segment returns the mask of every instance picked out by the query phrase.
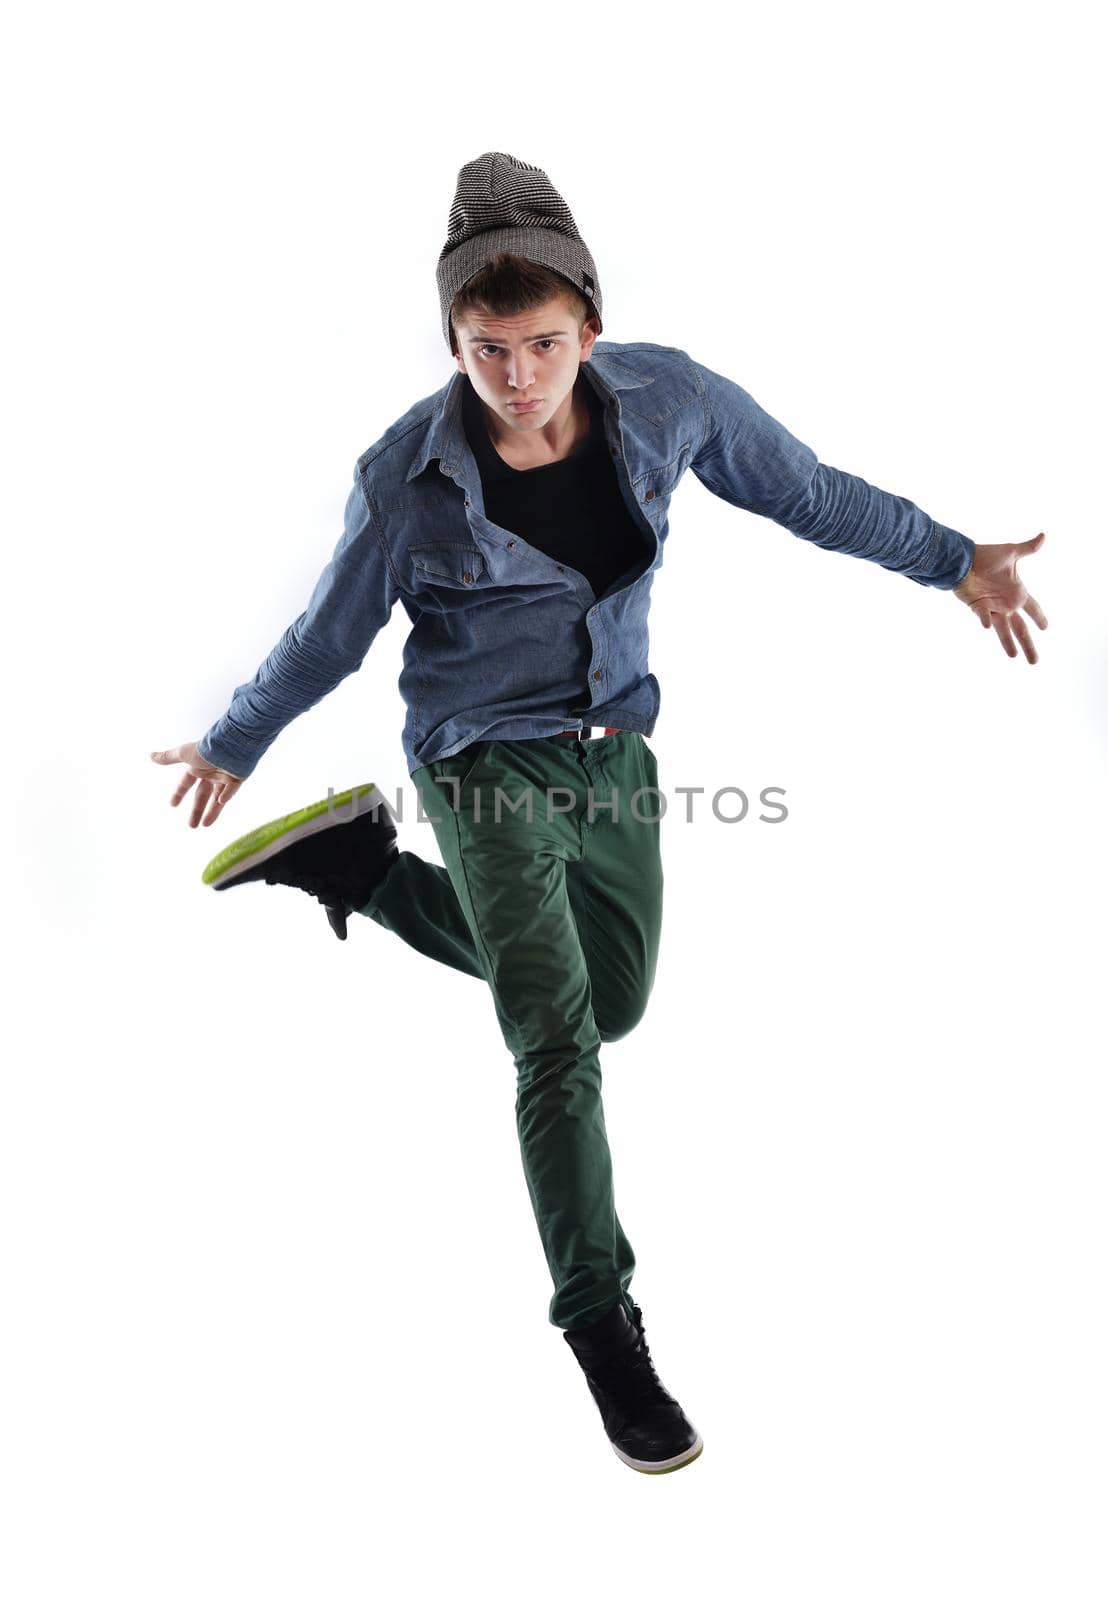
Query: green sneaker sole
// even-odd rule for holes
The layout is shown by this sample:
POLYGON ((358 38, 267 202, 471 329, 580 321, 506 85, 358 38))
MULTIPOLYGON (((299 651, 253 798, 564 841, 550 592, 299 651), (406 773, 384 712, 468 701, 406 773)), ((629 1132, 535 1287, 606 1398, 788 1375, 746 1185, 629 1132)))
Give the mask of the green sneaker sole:
MULTIPOLYGON (((378 787, 372 783, 366 783, 327 798, 256 828, 233 842, 216 854, 203 870, 202 882, 219 888, 249 867, 254 867, 294 842, 335 824, 349 821, 373 808, 361 804, 362 800, 378 787)), ((387 806, 382 795, 373 804, 387 806)))

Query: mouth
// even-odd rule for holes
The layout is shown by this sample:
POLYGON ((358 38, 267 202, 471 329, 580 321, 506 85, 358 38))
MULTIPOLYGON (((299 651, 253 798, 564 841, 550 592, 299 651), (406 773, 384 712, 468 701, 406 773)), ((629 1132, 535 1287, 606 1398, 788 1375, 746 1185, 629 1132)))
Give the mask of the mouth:
POLYGON ((526 402, 508 402, 510 408, 515 411, 524 412, 531 410, 542 404, 542 400, 534 400, 526 402))

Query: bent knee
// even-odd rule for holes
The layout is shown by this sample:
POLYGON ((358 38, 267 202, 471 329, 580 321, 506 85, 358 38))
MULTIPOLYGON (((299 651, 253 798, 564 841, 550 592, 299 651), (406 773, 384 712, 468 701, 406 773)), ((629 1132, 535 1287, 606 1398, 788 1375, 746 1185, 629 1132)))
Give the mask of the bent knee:
POLYGON ((643 1018, 646 1009, 649 991, 645 990, 629 996, 618 1008, 607 1010, 597 1016, 598 1032, 603 1043, 616 1042, 629 1034, 643 1018))

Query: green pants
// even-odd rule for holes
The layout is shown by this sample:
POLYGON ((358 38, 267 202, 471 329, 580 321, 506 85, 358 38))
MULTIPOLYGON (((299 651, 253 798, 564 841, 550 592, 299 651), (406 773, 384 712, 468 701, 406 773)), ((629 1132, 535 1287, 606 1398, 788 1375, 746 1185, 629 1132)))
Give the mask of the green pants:
POLYGON ((655 975, 661 925, 663 880, 659 839, 660 806, 656 757, 640 733, 625 731, 584 741, 560 737, 474 742, 459 753, 418 769, 411 775, 441 851, 446 869, 403 850, 361 911, 424 954, 488 982, 503 1038, 516 1063, 516 1125, 528 1191, 554 1286, 548 1320, 565 1330, 595 1321, 619 1299, 632 1311, 629 1287, 636 1261, 615 1209, 612 1170, 601 1097, 600 1044, 626 1036, 643 1015, 655 975))

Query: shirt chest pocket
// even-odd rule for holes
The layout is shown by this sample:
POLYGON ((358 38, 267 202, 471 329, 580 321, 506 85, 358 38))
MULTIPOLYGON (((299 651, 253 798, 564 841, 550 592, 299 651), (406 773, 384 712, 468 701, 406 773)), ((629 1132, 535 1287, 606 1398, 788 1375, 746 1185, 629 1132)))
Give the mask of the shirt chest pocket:
POLYGON ((473 591, 486 580, 486 564, 484 555, 474 546, 456 542, 435 542, 410 546, 410 556, 417 579, 421 585, 436 591, 444 590, 473 591))
POLYGON ((633 487, 639 503, 649 516, 668 510, 670 499, 686 470, 689 452, 687 448, 682 448, 678 456, 665 466, 654 468, 634 480, 633 487))

